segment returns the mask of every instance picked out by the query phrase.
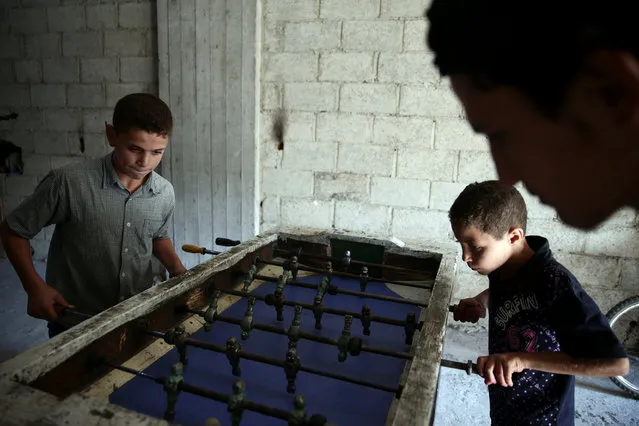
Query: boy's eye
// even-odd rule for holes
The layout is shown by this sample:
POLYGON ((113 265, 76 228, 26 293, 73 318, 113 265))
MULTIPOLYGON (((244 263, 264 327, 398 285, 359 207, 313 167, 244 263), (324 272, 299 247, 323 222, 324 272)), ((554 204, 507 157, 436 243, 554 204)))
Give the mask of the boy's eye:
POLYGON ((475 246, 471 246, 472 249, 476 251, 480 251, 484 248, 483 247, 475 246))

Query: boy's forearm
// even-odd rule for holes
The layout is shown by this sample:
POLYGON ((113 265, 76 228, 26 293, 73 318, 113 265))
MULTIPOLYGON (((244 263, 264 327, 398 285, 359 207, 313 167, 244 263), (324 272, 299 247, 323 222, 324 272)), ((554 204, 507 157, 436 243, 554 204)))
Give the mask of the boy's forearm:
POLYGON ((44 284, 44 282, 34 267, 31 255, 31 249, 29 240, 22 237, 10 229, 6 221, 3 221, 0 225, 0 238, 8 258, 15 270, 26 292, 30 293, 38 290, 38 286, 44 284))
POLYGON ((519 353, 522 359, 526 368, 533 370, 542 371, 551 373, 578 376, 592 376, 599 377, 622 376, 628 374, 629 366, 629 362, 627 358, 598 359, 583 359, 573 357, 563 352, 538 352, 536 353, 519 353))
POLYGON ((153 241, 153 253, 160 261, 168 271, 171 277, 172 276, 178 275, 186 271, 186 269, 179 258, 173 246, 171 239, 167 238, 165 239, 157 239, 153 241))
POLYGON ((475 297, 476 300, 478 301, 486 308, 488 307, 489 297, 489 289, 486 289, 475 297))

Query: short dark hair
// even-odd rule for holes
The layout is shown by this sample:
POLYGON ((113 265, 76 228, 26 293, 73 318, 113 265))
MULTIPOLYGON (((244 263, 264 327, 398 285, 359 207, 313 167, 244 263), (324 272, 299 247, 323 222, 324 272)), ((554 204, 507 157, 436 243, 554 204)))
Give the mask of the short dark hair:
POLYGON ((456 199, 449 210, 449 218, 453 227, 468 227, 473 226, 497 239, 502 238, 511 228, 522 228, 525 234, 527 222, 527 209, 524 199, 518 190, 514 187, 505 185, 497 181, 476 182, 467 186, 456 199))
POLYGON ((125 96, 117 102, 113 114, 113 127, 117 133, 126 132, 132 129, 139 129, 151 133, 162 135, 171 135, 173 124, 173 118, 170 109, 166 103, 154 95, 147 93, 134 93, 125 96))
POLYGON ((480 89, 488 90, 500 86, 509 86, 519 90, 546 116, 557 117, 561 110, 568 87, 577 75, 588 55, 596 50, 608 48, 628 51, 639 59, 639 39, 636 35, 637 22, 636 7, 631 0, 612 0, 592 2, 554 2, 539 0, 527 7, 520 2, 509 0, 433 0, 426 14, 429 21, 427 43, 435 56, 434 63, 443 77, 455 74, 467 75, 480 89))

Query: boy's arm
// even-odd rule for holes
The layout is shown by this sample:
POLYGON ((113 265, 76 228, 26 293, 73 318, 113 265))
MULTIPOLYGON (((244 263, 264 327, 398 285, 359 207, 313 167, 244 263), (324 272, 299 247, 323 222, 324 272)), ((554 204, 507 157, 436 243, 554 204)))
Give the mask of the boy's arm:
POLYGON ((627 358, 588 359, 574 357, 564 352, 539 352, 533 353, 511 352, 482 357, 477 359, 478 373, 484 378, 487 385, 496 384, 503 386, 513 386, 512 374, 528 369, 551 373, 578 376, 591 376, 600 377, 623 376, 629 373, 629 362, 627 358))
POLYGON ((474 297, 461 300, 454 312, 453 316, 456 321, 476 323, 480 318, 484 318, 487 312, 489 296, 489 289, 487 289, 474 297))
POLYGON ((170 238, 153 239, 153 254, 157 257, 167 270, 169 272, 170 278, 181 274, 187 271, 175 251, 174 247, 170 238))

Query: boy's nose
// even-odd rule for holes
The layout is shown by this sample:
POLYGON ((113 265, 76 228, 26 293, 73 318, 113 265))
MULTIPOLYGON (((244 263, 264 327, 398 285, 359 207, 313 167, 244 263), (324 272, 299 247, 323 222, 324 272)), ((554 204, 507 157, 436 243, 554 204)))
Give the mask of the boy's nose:
POLYGON ((463 250, 462 255, 462 257, 463 261, 467 263, 471 261, 472 260, 471 257, 470 252, 466 250, 463 250))

